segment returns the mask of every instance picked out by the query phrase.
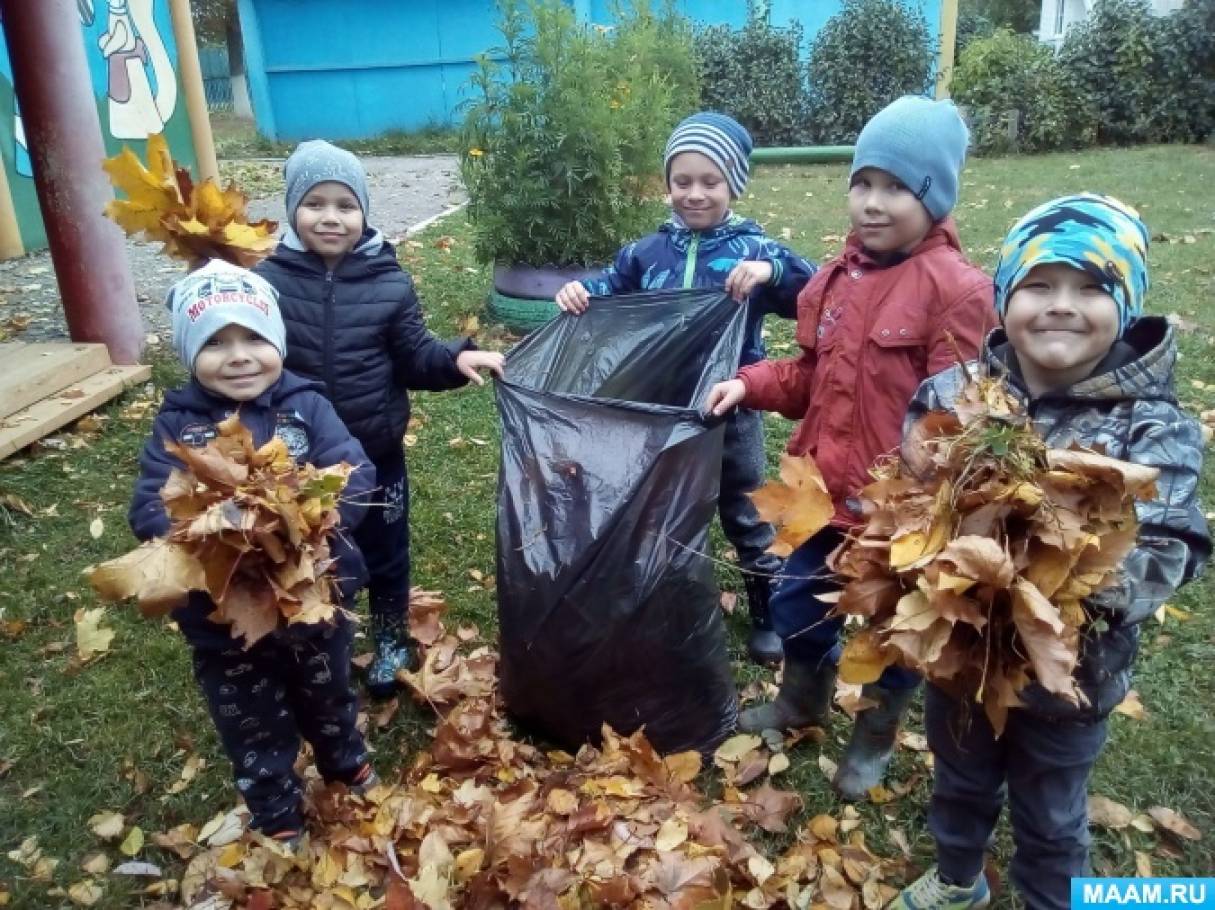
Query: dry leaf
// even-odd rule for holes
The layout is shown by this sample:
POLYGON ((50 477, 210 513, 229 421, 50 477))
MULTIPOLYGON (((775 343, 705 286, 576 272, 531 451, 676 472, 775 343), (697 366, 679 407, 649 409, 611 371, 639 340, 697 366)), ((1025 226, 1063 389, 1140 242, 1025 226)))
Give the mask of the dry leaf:
POLYGON ((112 629, 102 625, 106 612, 105 606, 89 609, 82 608, 76 611, 74 618, 76 637, 77 655, 82 662, 87 662, 98 656, 108 652, 115 633, 112 629))
POLYGON ((1200 840, 1202 836, 1201 832, 1180 813, 1165 807, 1156 806, 1148 809, 1148 814, 1156 824, 1162 829, 1180 837, 1191 840, 1200 840))
POLYGON ((124 815, 117 812, 103 812, 91 816, 88 820, 89 828, 100 838, 104 840, 112 840, 120 837, 125 827, 124 815))
POLYGON ((834 505, 818 467, 809 456, 798 457, 786 454, 781 456, 780 482, 769 482, 749 495, 762 519, 777 527, 777 537, 769 551, 781 556, 788 556, 798 546, 829 523, 834 514, 834 505))
POLYGON ((93 519, 89 526, 89 530, 90 536, 94 539, 98 539, 104 535, 104 522, 100 517, 93 519))
POLYGON ((1121 830, 1130 825, 1134 814, 1129 808, 1115 801, 1101 795, 1088 795, 1088 815, 1090 823, 1096 826, 1121 830))

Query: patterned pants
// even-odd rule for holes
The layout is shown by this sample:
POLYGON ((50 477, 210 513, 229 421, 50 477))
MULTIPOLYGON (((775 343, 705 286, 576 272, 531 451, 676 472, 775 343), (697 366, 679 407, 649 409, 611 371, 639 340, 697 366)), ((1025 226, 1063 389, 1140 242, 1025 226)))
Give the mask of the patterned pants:
POLYGON ((366 760, 366 745, 355 725, 358 704, 350 680, 352 624, 344 620, 335 625, 300 625, 268 635, 247 651, 237 647, 224 650, 195 646, 193 656, 194 674, 204 694, 225 751, 233 765, 236 784, 252 814, 252 826, 268 834, 302 829, 301 784, 293 769, 301 736, 312 745, 318 769, 326 781, 351 782, 366 760))
POLYGON ((404 621, 410 583, 410 551, 408 479, 403 448, 374 459, 378 488, 364 519, 354 532, 354 538, 365 559, 369 575, 369 610, 372 616, 390 617, 397 621, 404 621))

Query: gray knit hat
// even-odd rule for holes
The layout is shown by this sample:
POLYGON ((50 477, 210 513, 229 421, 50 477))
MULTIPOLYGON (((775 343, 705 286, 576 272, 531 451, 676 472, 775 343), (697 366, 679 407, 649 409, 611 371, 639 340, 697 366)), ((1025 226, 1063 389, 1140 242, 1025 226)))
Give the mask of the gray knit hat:
POLYGON ((296 210, 309 191, 319 184, 332 181, 340 183, 348 187, 358 199, 365 221, 369 211, 369 198, 365 171, 359 159, 352 153, 322 140, 309 140, 300 143, 287 159, 284 166, 284 176, 286 187, 286 209, 288 224, 293 227, 296 210))
POLYGON ((185 366, 192 372, 198 352, 214 334, 230 324, 240 325, 256 333, 273 345, 284 358, 286 351, 286 331, 279 309, 277 292, 266 280, 247 270, 220 260, 214 260, 175 283, 167 294, 166 305, 171 313, 174 349, 185 366))
POLYGON ((957 201, 960 174, 966 155, 969 133, 952 100, 933 101, 925 97, 908 95, 897 99, 872 117, 865 125, 856 141, 850 177, 863 168, 874 167, 894 175, 914 193, 935 221, 947 217, 957 201))

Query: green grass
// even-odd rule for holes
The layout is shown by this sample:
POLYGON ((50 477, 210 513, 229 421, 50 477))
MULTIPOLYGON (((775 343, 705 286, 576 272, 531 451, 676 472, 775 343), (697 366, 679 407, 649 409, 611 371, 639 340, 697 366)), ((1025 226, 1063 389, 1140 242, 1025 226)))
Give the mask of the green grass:
MULTIPOLYGON (((106 848, 86 827, 93 813, 118 809, 148 834, 188 820, 199 824, 235 800, 229 773, 190 675, 187 649, 176 633, 126 607, 110 608, 107 621, 117 632, 109 655, 79 670, 72 663, 74 610, 96 604, 79 571, 132 546, 124 515, 150 417, 130 413, 144 395, 136 390, 104 409, 102 431, 75 449, 38 448, 0 463, 0 491, 28 502, 35 516, 0 510, 0 639, 0 705, 0 887, 17 907, 68 906, 2 855, 33 834, 47 854, 60 860, 53 882, 63 888, 83 877, 78 862, 90 851, 106 848), (180 794, 165 793, 192 754, 204 756, 208 766, 180 794), (95 541, 87 529, 99 516, 105 532, 95 541)), ((1139 207, 1155 233, 1195 241, 1153 244, 1150 311, 1177 314, 1195 327, 1181 335, 1180 396, 1193 411, 1215 408, 1215 319, 1210 299, 1215 245, 1210 212, 1203 191, 1215 178, 1215 152, 1195 146, 973 161, 965 174, 958 217, 964 242, 977 262, 990 269, 1005 229, 1031 206, 1065 191, 1108 191, 1139 207)), ((1194 616, 1189 622, 1148 623, 1136 686, 1150 716, 1141 722, 1117 714, 1090 789, 1142 811, 1157 804, 1181 811, 1205 833, 1202 841, 1178 845, 1166 856, 1147 835, 1097 832, 1094 856, 1099 872, 1134 874, 1133 849, 1151 851, 1156 874, 1207 874, 1215 865, 1215 805, 1210 780, 1215 761, 1215 730, 1209 706, 1215 702, 1215 622, 1207 608, 1211 585, 1202 580, 1173 601, 1194 616)), ((417 443, 409 450, 415 583, 444 591, 458 621, 476 623, 488 642, 495 636, 494 597, 468 573, 492 574, 498 430, 491 389, 413 395, 417 443)), ((739 210, 760 220, 774 237, 787 228, 793 248, 817 260, 837 250, 846 228, 844 166, 759 169, 739 210)), ((472 261, 469 228, 459 217, 434 226, 402 251, 415 275, 433 332, 450 337, 469 316, 482 314, 489 271, 472 261), (435 241, 444 234, 455 238, 448 252, 435 241)), ((867 843, 885 855, 897 855, 896 830, 912 844, 918 864, 930 862, 932 846, 923 820, 929 776, 921 755, 901 749, 893 768, 893 781, 921 780, 908 794, 885 806, 861 806, 867 843)), ((371 732, 381 773, 401 767, 426 740, 429 718, 424 710, 404 705, 387 730, 371 732)), ((794 751, 792 768, 776 782, 802 791, 810 814, 840 810, 817 763, 820 748, 808 742, 794 751)), ((732 653, 740 682, 764 675, 743 662, 744 618, 730 619, 732 653)), ((130 887, 111 877, 99 908, 138 906, 140 899, 130 887)), ((767 422, 770 457, 775 460, 793 425, 776 416, 767 422)), ((791 323, 770 322, 774 355, 793 353, 791 323)), ((156 363, 154 398, 181 377, 174 364, 156 363)), ((159 848, 146 847, 141 855, 177 875, 181 865, 159 848)), ((848 725, 840 719, 822 749, 837 760, 848 725)), ((512 339, 485 326, 478 336, 483 346, 505 348, 512 339)), ((1002 827, 997 860, 1005 867, 1011 845, 1002 827)), ((738 590, 738 580, 721 572, 722 585, 738 590)), ((1208 467, 1204 489, 1209 502, 1213 478, 1208 467)), ((1013 906, 1006 890, 999 905, 1013 906)))
MULTIPOLYGON (((293 141, 273 141, 259 134, 253 122, 228 113, 212 112, 210 118, 217 157, 221 159, 240 159, 270 157, 277 158, 286 157, 297 144, 293 141)), ((415 131, 392 131, 370 139, 344 140, 339 143, 344 147, 359 154, 374 155, 412 155, 454 153, 458 145, 455 131, 449 127, 436 125, 415 131)))

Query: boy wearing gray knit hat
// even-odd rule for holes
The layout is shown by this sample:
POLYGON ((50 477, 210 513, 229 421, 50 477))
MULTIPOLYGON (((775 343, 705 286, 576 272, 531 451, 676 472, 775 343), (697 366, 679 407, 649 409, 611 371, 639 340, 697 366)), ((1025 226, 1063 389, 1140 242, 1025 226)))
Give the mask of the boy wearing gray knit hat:
MULTIPOLYGON (((797 339, 804 352, 797 358, 752 364, 711 390, 706 406, 720 416, 737 406, 803 416, 787 447, 792 456, 813 455, 837 509, 833 523, 793 552, 771 602, 772 623, 784 640, 785 664, 780 692, 774 702, 742 711, 738 724, 743 731, 827 725, 840 653, 840 620, 828 617, 830 604, 819 596, 837 588, 828 559, 858 517, 851 507, 859 490, 870 482, 869 466, 900 443, 904 410, 922 381, 962 357, 974 357, 992 319, 993 281, 964 257, 952 218, 968 133, 952 103, 907 96, 890 104, 868 121, 857 139, 850 175, 847 206, 852 226, 842 253, 824 265, 799 294, 797 339)), ((893 666, 863 692, 873 706, 858 713, 851 738, 833 783, 844 799, 858 800, 881 781, 892 755, 898 727, 919 683, 917 674, 893 666)))

